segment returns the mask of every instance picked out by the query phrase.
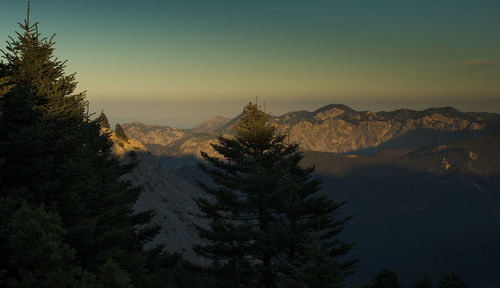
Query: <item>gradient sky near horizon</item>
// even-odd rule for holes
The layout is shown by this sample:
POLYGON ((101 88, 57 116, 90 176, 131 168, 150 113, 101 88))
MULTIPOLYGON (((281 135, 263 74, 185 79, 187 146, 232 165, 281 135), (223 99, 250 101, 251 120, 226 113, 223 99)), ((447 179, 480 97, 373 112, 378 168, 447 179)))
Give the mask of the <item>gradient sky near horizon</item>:
MULTIPOLYGON (((46 36, 56 33, 56 56, 68 60, 68 72, 77 72, 78 89, 88 91, 88 98, 94 111, 105 110, 110 118, 120 122, 138 120, 151 123, 188 127, 216 115, 233 116, 239 113, 244 104, 259 96, 276 116, 291 110, 313 110, 330 103, 343 103, 359 110, 379 111, 405 107, 419 109, 434 106, 453 106, 465 111, 500 112, 500 1, 471 0, 397 1, 350 0, 328 1, 231 1, 105 0, 31 0, 31 20, 40 22, 39 31, 46 36)), ((12 35, 26 15, 26 1, 2 0, 0 7, 0 40, 12 35)))

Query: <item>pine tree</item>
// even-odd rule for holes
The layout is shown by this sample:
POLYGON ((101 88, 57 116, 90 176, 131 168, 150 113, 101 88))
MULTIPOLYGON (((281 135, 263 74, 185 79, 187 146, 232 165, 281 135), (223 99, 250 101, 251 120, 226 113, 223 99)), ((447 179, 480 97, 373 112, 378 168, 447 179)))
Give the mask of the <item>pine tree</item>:
MULTIPOLYGON (((4 95, 8 93, 13 86, 11 83, 9 86, 9 78, 7 77, 2 77, 4 76, 0 74, 0 117, 2 117, 3 111, 1 104, 1 100, 4 96, 4 95)), ((0 158, 0 170, 2 167, 4 162, 4 158, 0 158)), ((0 173, 0 181, 2 180, 2 176, 0 173)), ((0 65, 0 71, 2 71, 1 67, 0 65)), ((0 63, 1 66, 2 64, 3 63, 0 63)))
POLYGON ((426 276, 425 278, 417 282, 414 286, 414 288, 433 288, 432 284, 428 277, 426 276))
POLYGON ((61 226, 61 222, 58 216, 45 210, 43 205, 37 208, 30 207, 27 203, 23 202, 17 211, 13 213, 6 228, 8 236, 5 240, 9 250, 9 264, 6 268, 5 278, 0 281, 0 287, 19 285, 19 287, 83 287, 95 287, 96 283, 95 278, 92 274, 84 271, 74 263, 75 251, 62 242, 65 231, 61 226))
POLYGON ((337 238, 347 218, 337 218, 338 209, 344 203, 334 203, 324 194, 319 193, 321 180, 312 177, 313 168, 301 168, 300 163, 303 156, 298 150, 298 144, 285 144, 285 135, 278 135, 273 127, 268 122, 268 115, 260 110, 256 104, 249 103, 244 109, 243 116, 236 126, 237 134, 235 138, 225 138, 221 136, 213 147, 223 158, 214 157, 201 153, 209 165, 200 164, 201 169, 211 177, 216 186, 199 185, 215 200, 200 198, 196 200, 204 216, 211 221, 209 228, 198 227, 200 237, 206 241, 206 245, 196 246, 195 250, 202 256, 214 261, 213 272, 225 279, 225 283, 219 283, 220 287, 316 287, 341 287, 345 276, 349 273, 353 261, 339 262, 338 257, 345 254, 352 246, 337 238), (316 277, 321 273, 324 277, 316 277))
POLYGON ((278 275, 278 287, 287 288, 303 288, 306 283, 308 288, 339 288, 344 287, 343 274, 337 263, 328 257, 325 257, 325 251, 314 245, 309 245, 305 250, 303 256, 298 259, 294 259, 290 262, 280 263, 277 265, 278 275))
POLYGON ((386 269, 384 269, 376 275, 373 281, 373 285, 370 287, 375 288, 402 288, 396 273, 392 270, 386 269))
MULTIPOLYGON (((16 38, 10 38, 6 50, 2 51, 4 60, 0 64, 0 78, 4 79, 0 86, 4 94, 0 102, 1 111, 0 122, 0 158, 4 164, 0 166, 1 178, 0 201, 14 205, 9 211, 17 211, 22 203, 26 202, 33 207, 43 206, 48 213, 59 219, 63 232, 61 242, 75 252, 73 260, 76 266, 96 275, 110 257, 129 275, 134 285, 140 287, 145 284, 148 276, 146 255, 142 250, 144 245, 159 228, 148 224, 153 214, 149 212, 134 214, 133 206, 141 190, 120 179, 120 175, 127 172, 116 157, 111 154, 112 143, 108 136, 102 134, 100 120, 87 119, 85 93, 75 93, 76 83, 74 74, 65 75, 65 63, 54 57, 54 40, 41 37, 37 24, 31 25, 27 19, 20 27, 21 31, 16 38), (137 232, 137 224, 144 228, 137 232)), ((20 270, 9 274, 19 276, 21 267, 12 267, 8 256, 15 252, 1 241, 0 270, 20 270)), ((8 221, 0 221, 0 239, 6 239, 8 221)))
POLYGON ((466 288, 467 286, 461 279, 459 275, 455 273, 451 273, 446 275, 440 280, 439 279, 438 286, 440 288, 466 288))
POLYGON ((102 281, 102 288, 132 288, 133 286, 129 276, 126 272, 121 269, 119 265, 110 258, 102 267, 100 272, 102 281))

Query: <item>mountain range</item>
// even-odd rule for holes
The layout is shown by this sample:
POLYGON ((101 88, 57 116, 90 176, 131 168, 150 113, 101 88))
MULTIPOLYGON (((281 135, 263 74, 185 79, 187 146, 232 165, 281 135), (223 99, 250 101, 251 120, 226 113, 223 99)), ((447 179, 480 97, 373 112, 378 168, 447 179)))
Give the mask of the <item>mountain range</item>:
MULTIPOLYGON (((500 287, 500 266, 497 262, 500 252, 497 244, 500 239, 500 114, 488 113, 464 113, 450 107, 428 109, 421 111, 404 109, 388 112, 355 111, 345 105, 329 105, 312 112, 304 111, 291 112, 271 119, 278 132, 287 134, 287 141, 298 143, 304 155, 303 166, 316 166, 316 176, 323 179, 323 191, 337 201, 347 201, 342 213, 355 216, 346 226, 342 236, 347 240, 357 242, 350 255, 360 259, 357 273, 350 278, 349 287, 369 283, 371 277, 384 268, 395 269, 406 287, 427 275, 434 281, 452 270, 460 274, 475 287, 500 287)), ((197 168, 201 150, 215 155, 210 145, 216 142, 219 135, 232 138, 234 125, 241 116, 231 118, 215 117, 191 129, 149 125, 137 122, 121 124, 128 136, 140 142, 139 156, 146 167, 139 167, 131 179, 146 187, 144 207, 158 209, 171 223, 160 217, 156 219, 167 226, 161 237, 173 243, 187 236, 183 247, 173 246, 173 250, 185 253, 190 260, 199 261, 188 247, 199 240, 192 229, 201 220, 195 217, 196 209, 188 198, 203 195, 194 183, 198 180, 211 183, 197 168)))
MULTIPOLYGON (((286 134, 288 141, 299 143, 303 150, 311 151, 358 154, 367 153, 382 149, 399 149, 403 148, 428 147, 450 143, 457 140, 487 134, 498 126, 497 120, 500 115, 492 113, 463 113, 451 107, 435 108, 419 111, 404 109, 387 112, 356 111, 344 105, 332 104, 321 108, 313 112, 303 111, 290 112, 278 117, 271 117, 272 124, 276 126, 278 133, 286 134)), ((230 135, 234 133, 232 128, 241 115, 232 118, 216 117, 191 129, 179 129, 174 127, 150 125, 143 124, 139 122, 121 124, 128 135, 144 144, 157 155, 169 155, 178 157, 191 155, 199 157, 199 151, 212 151, 210 145, 218 135, 230 135)))

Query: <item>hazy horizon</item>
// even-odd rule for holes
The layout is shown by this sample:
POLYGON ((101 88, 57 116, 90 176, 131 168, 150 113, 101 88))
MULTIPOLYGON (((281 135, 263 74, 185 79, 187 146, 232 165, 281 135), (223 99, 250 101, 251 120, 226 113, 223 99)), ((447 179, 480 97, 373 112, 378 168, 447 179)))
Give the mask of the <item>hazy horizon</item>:
MULTIPOLYGON (((328 104, 345 104, 357 110, 423 109, 435 106, 452 106, 462 111, 500 112, 500 38, 495 36, 500 25, 500 2, 491 0, 440 2, 427 0, 421 1, 280 1, 185 1, 78 0, 72 1, 54 0, 48 1, 32 0, 31 5, 31 23, 38 21, 42 36, 56 35, 55 56, 67 60, 67 73, 76 72, 79 92, 86 89, 92 112, 99 113, 103 108, 113 122, 137 121, 188 128, 217 115, 231 117, 238 114, 246 103, 259 95, 274 115, 297 110, 314 110, 328 104)), ((27 1, 3 0, 0 15, 0 37, 5 40, 19 30, 17 23, 25 19, 27 1)))
MULTIPOLYGON (((232 118, 238 115, 249 101, 255 102, 255 97, 246 100, 192 101, 163 102, 139 101, 90 101, 90 112, 98 115, 103 110, 112 124, 138 121, 143 123, 164 126, 171 126, 184 129, 192 128, 202 122, 217 116, 232 118)), ((274 116, 280 116, 286 113, 295 111, 306 110, 311 112, 330 104, 343 104, 355 110, 376 112, 383 111, 391 111, 404 108, 415 110, 422 110, 434 107, 442 107, 451 106, 463 112, 481 112, 500 113, 500 101, 496 99, 489 99, 478 102, 478 101, 464 99, 460 102, 449 102, 445 99, 436 99, 432 101, 408 101, 404 103, 392 99, 378 100, 359 100, 337 99, 333 96, 331 100, 298 100, 282 101, 259 97, 259 104, 264 107, 274 116)))

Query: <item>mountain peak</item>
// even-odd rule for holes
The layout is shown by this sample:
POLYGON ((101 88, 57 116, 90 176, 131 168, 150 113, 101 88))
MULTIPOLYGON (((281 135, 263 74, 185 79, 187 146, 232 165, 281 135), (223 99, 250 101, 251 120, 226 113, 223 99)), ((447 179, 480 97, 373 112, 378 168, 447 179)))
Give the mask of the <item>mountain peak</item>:
POLYGON ((457 114, 462 113, 462 112, 455 108, 450 106, 445 106, 447 107, 432 107, 427 109, 423 111, 424 113, 435 114, 433 113, 446 114, 452 114, 450 115, 457 114))
POLYGON ((330 104, 325 106, 324 106, 314 111, 315 114, 324 112, 332 110, 342 110, 346 112, 354 112, 356 111, 346 105, 342 104, 330 104))
POLYGON ((221 128, 231 120, 232 119, 221 116, 215 116, 209 120, 203 122, 191 129, 188 129, 192 132, 198 133, 207 132, 214 132, 219 129, 221 128))

